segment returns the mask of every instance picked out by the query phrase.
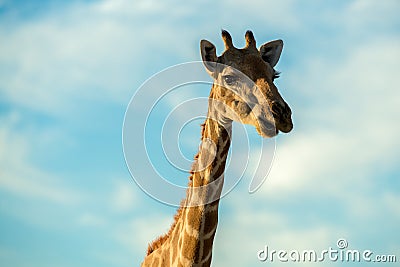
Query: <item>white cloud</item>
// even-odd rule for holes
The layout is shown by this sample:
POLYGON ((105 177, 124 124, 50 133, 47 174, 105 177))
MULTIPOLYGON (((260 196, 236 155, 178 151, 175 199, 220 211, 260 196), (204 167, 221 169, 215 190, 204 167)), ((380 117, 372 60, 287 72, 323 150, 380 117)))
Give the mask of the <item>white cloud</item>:
MULTIPOLYGON (((94 9, 109 14, 107 15, 126 16, 137 16, 142 14, 151 15, 160 15, 165 14, 166 10, 168 10, 168 15, 172 17, 177 17, 184 14, 186 12, 190 12, 190 10, 187 6, 183 5, 176 6, 171 1, 167 2, 153 1, 155 0, 147 1, 140 0, 135 2, 120 0, 106 0, 94 5, 94 9), (172 9, 168 7, 174 5, 174 8, 172 9)), ((179 3, 175 1, 173 2, 179 3)))
POLYGON ((145 216, 136 217, 129 220, 125 223, 119 224, 117 228, 114 229, 113 233, 113 237, 121 244, 125 247, 129 248, 129 250, 133 250, 135 255, 138 257, 133 260, 138 264, 143 260, 149 244, 159 236, 167 233, 173 220, 172 221, 173 216, 167 216, 163 214, 159 214, 157 215, 153 213, 145 216))
POLYGON ((0 189, 17 195, 23 198, 38 198, 43 199, 57 203, 67 205, 79 203, 83 198, 78 191, 67 188, 62 181, 62 177, 58 177, 39 168, 30 162, 31 152, 29 142, 30 138, 23 133, 19 133, 13 129, 17 123, 19 115, 16 113, 10 113, 9 116, 2 116, 3 123, 0 127, 0 145, 2 148, 0 151, 0 189))
MULTIPOLYGON (((332 190, 350 183, 349 178, 366 182, 373 182, 373 178, 367 173, 373 173, 373 166, 394 166, 394 160, 398 154, 397 148, 400 144, 398 137, 400 130, 398 124, 396 100, 400 97, 397 75, 399 67, 398 61, 400 57, 398 46, 399 40, 397 38, 377 43, 373 41, 362 46, 348 47, 354 52, 348 51, 349 56, 342 59, 340 63, 329 66, 315 65, 311 62, 310 67, 303 70, 302 78, 304 82, 300 90, 306 93, 311 105, 303 105, 298 102, 293 110, 293 116, 295 120, 295 129, 281 142, 278 138, 277 147, 277 156, 265 190, 270 191, 268 187, 296 190, 314 189, 314 184, 330 183, 332 190)), ((295 76, 293 83, 299 78, 295 76)))
POLYGON ((349 6, 343 14, 352 31, 354 29, 353 26, 360 30, 369 31, 376 29, 376 27, 393 27, 394 25, 392 22, 397 19, 398 15, 398 11, 400 7, 400 3, 395 0, 387 0, 384 4, 376 2, 372 0, 357 0, 351 2, 349 6), (385 14, 385 19, 381 19, 383 18, 375 14, 385 14), (368 24, 372 27, 364 27, 365 24, 368 24))
POLYGON ((400 200, 400 196, 392 193, 386 193, 383 198, 384 205, 388 207, 393 215, 397 217, 398 220, 400 220, 400 208, 398 204, 400 200))
POLYGON ((126 180, 128 181, 118 181, 115 185, 114 191, 112 192, 111 201, 111 208, 116 211, 121 212, 132 212, 135 207, 137 208, 139 204, 138 202, 139 200, 137 196, 135 194, 138 190, 135 191, 133 188, 137 186, 130 180, 126 180))
POLYGON ((42 17, 12 25, 12 31, 7 28, 1 27, 2 36, 0 61, 4 70, 1 74, 1 87, 6 99, 12 103, 21 105, 54 115, 60 114, 64 115, 73 114, 81 101, 112 101, 125 104, 128 100, 135 88, 151 74, 161 69, 147 70, 163 64, 160 54, 165 58, 189 52, 191 47, 185 46, 178 50, 174 49, 180 42, 176 29, 169 24, 160 24, 154 21, 149 21, 146 27, 140 26, 144 17, 152 12, 156 12, 166 18, 173 20, 173 16, 161 13, 160 4, 143 7, 145 2, 133 3, 122 1, 106 1, 106 2, 87 4, 75 4, 65 8, 62 12, 45 13, 42 17), (124 12, 121 16, 112 16, 116 12, 124 12), (159 51, 153 52, 158 47, 159 51))
POLYGON ((106 219, 99 216, 95 214, 87 213, 83 213, 78 219, 77 223, 82 226, 93 227, 102 227, 107 226, 108 223, 106 219))
MULTIPOLYGON (((268 246, 270 250, 285 250, 289 251, 294 250, 316 250, 317 252, 330 246, 334 247, 339 233, 343 233, 339 227, 329 223, 318 225, 303 226, 291 220, 297 216, 290 216, 276 207, 280 202, 269 201, 260 206, 260 200, 250 195, 238 197, 245 192, 241 192, 236 192, 224 199, 222 206, 235 211, 231 213, 222 213, 219 220, 219 224, 215 242, 213 257, 213 261, 216 266, 222 265, 237 266, 248 266, 265 265, 265 262, 260 262, 257 258, 257 252, 262 249, 268 246)), ((301 214, 297 218, 302 219, 301 214)))
MULTIPOLYGON (((223 18, 222 20, 227 23, 229 27, 241 28, 244 26, 250 27, 248 25, 254 24, 254 22, 263 23, 264 27, 269 30, 255 34, 265 34, 267 35, 265 37, 270 38, 268 35, 275 31, 274 29, 279 29, 282 31, 292 31, 299 30, 301 26, 300 15, 295 9, 295 2, 290 0, 280 1, 273 1, 250 0, 245 3, 237 1, 224 1, 219 8, 228 10, 225 12, 221 12, 220 14, 223 18), (227 11, 230 10, 236 13, 240 9, 240 16, 244 17, 251 18, 250 22, 245 23, 241 20, 232 20, 230 16, 233 13, 227 11), (283 18, 283 14, 285 14, 283 18)), ((242 43, 244 43, 243 39, 242 43)))

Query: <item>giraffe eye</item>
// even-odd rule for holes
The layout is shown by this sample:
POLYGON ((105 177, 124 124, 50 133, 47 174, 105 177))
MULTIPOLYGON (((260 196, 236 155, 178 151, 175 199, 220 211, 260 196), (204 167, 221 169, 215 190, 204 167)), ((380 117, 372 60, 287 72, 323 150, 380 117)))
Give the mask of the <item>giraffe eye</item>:
POLYGON ((227 75, 223 77, 224 80, 227 85, 232 85, 237 82, 238 78, 235 76, 231 75, 227 75))

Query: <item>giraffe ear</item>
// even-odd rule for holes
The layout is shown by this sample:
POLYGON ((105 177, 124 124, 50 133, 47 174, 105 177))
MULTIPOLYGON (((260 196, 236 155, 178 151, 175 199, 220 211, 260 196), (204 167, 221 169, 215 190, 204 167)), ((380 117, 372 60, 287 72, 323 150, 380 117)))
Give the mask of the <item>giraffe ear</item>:
POLYGON ((283 41, 281 40, 275 40, 270 42, 269 42, 262 45, 259 50, 262 57, 264 61, 269 63, 271 67, 275 66, 279 60, 283 47, 283 41))
POLYGON ((214 45, 210 42, 206 40, 201 40, 200 45, 202 60, 208 73, 212 76, 214 76, 214 71, 215 73, 218 58, 216 54, 216 49, 214 45))

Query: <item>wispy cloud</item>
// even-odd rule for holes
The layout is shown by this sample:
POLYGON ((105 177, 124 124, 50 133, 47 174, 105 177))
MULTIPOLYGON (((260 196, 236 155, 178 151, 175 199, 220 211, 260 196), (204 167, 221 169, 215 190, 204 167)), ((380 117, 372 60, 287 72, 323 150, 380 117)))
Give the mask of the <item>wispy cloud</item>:
POLYGON ((100 3, 86 4, 74 4, 65 8, 62 13, 58 10, 48 13, 44 13, 41 17, 16 23, 0 29, 4 38, 0 46, 1 52, 0 59, 2 63, 1 82, 2 93, 5 98, 13 103, 55 115, 60 114, 65 116, 74 112, 78 108, 77 104, 89 100, 106 101, 114 101, 125 104, 134 89, 144 81, 150 73, 145 69, 150 67, 155 72, 160 70, 151 65, 162 66, 162 61, 183 52, 186 46, 175 52, 170 48, 178 46, 177 32, 165 29, 158 23, 150 21, 145 27, 140 26, 143 19, 154 14, 172 18, 171 14, 166 15, 161 12, 163 6, 141 2, 130 3, 123 1, 105 1, 100 3), (161 59, 158 55, 164 55, 161 59))
POLYGON ((30 136, 15 131, 15 126, 18 115, 12 113, 8 116, 3 116, 0 128, 0 145, 2 148, 0 151, 0 190, 4 190, 18 195, 19 197, 26 198, 26 202, 31 198, 38 198, 62 204, 77 204, 82 200, 82 196, 77 191, 65 186, 62 177, 39 168, 32 163, 30 159, 32 157, 29 142, 30 136))
MULTIPOLYGON (((153 202, 130 181, 123 160, 119 141, 109 141, 114 128, 105 118, 114 111, 122 123, 123 108, 115 109, 126 105, 133 92, 151 75, 174 64, 199 59, 198 41, 205 38, 216 44, 219 53, 223 48, 219 30, 223 27, 232 32, 236 46, 244 44, 244 31, 252 28, 259 43, 275 38, 283 38, 285 42, 284 54, 278 68, 284 72, 277 85, 292 107, 295 127, 291 134, 277 138, 277 154, 267 181, 255 195, 247 195, 247 183, 244 189, 240 186, 222 200, 220 222, 215 243, 214 265, 250 266, 257 261, 255 253, 267 243, 277 248, 318 248, 330 245, 342 234, 350 235, 352 242, 372 244, 365 233, 379 241, 381 250, 398 248, 398 235, 394 234, 399 220, 397 177, 399 152, 398 104, 399 36, 398 1, 359 1, 327 3, 315 1, 300 3, 293 1, 268 2, 251 0, 245 4, 227 2, 175 3, 148 1, 119 1, 77 2, 42 9, 39 16, 18 16, 18 7, 1 15, 0 70, 0 189, 3 198, 17 199, 11 206, 0 206, 3 218, 13 218, 31 230, 44 229, 53 237, 55 228, 58 234, 73 235, 76 246, 91 243, 97 253, 88 252, 84 259, 91 263, 124 266, 132 260, 138 263, 142 260, 148 242, 168 230, 175 210, 153 202), (53 167, 54 161, 44 162, 56 151, 65 157, 54 159, 58 165, 72 167, 66 172, 53 167), (121 168, 105 164, 99 158, 115 162, 119 157, 121 168), (96 242, 115 245, 113 249, 95 246, 96 242), (96 121, 85 120, 89 111, 95 115, 96 121), (85 162, 77 170, 71 160, 85 162), (45 120, 52 120, 50 128, 45 120), (57 216, 46 216, 57 211, 57 216), (77 148, 72 154, 69 147, 77 148), (101 103, 113 103, 105 107, 101 103), (386 229, 378 228, 385 223, 386 229)), ((17 266, 23 264, 13 249, 0 248, 0 257, 17 266)), ((199 128, 182 140, 197 147, 199 128)), ((169 101, 164 107, 173 108, 184 99, 182 93, 169 101)), ((231 170, 243 159, 239 148, 232 157, 231 170)), ((54 239, 45 236, 39 240, 54 247, 54 239)), ((29 242, 20 242, 25 252, 29 250, 29 242)), ((184 97, 191 98, 197 95, 192 92, 184 97)))
POLYGON ((118 181, 116 185, 115 184, 115 189, 111 197, 111 209, 114 210, 121 212, 125 212, 133 211, 134 206, 135 207, 137 208, 139 204, 138 202, 140 201, 136 195, 135 196, 135 191, 131 188, 135 185, 134 184, 131 180, 121 180, 123 181, 118 181))

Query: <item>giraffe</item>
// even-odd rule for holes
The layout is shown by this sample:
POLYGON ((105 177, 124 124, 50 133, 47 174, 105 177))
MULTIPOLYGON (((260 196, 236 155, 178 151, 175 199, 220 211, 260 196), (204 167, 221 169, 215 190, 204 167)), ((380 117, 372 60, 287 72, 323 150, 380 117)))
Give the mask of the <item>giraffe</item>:
POLYGON ((209 97, 207 117, 202 127, 199 151, 192 166, 186 198, 182 202, 174 218, 174 222, 168 232, 151 243, 148 248, 147 255, 142 263, 141 267, 168 266, 211 266, 212 250, 214 238, 217 229, 219 200, 223 186, 225 166, 230 145, 232 126, 233 121, 253 125, 262 137, 270 138, 275 136, 280 132, 289 133, 292 129, 291 110, 279 93, 273 82, 280 75, 274 69, 280 57, 283 46, 282 40, 277 40, 265 43, 258 50, 252 31, 247 31, 245 35, 246 43, 245 47, 241 49, 234 47, 231 36, 227 31, 222 30, 222 36, 225 46, 225 50, 220 56, 216 56, 216 48, 212 43, 206 40, 201 40, 200 45, 201 56, 206 70, 214 80, 209 97))

